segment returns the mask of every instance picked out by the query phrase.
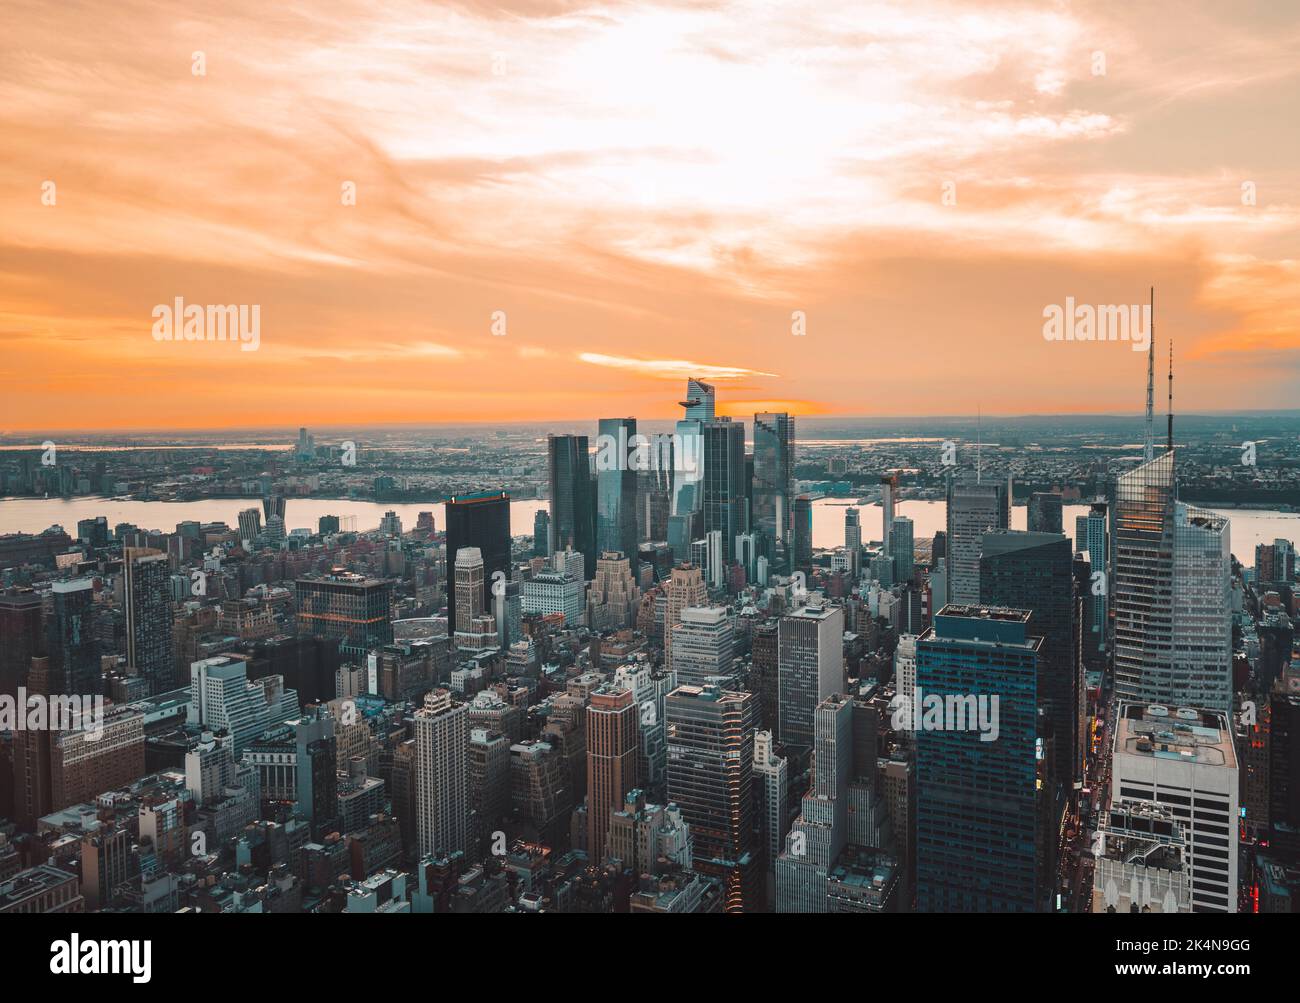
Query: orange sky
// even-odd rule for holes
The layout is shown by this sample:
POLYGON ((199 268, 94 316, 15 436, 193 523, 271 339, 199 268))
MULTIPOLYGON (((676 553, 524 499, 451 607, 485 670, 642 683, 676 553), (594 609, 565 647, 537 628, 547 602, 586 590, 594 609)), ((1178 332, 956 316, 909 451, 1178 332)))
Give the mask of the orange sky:
POLYGON ((9 0, 0 41, 0 432, 46 430, 674 416, 685 376, 711 378, 732 413, 782 402, 803 415, 1140 411, 1145 363, 1127 344, 1051 343, 1041 336, 1047 304, 1139 304, 1156 284, 1158 353, 1176 336, 1179 411, 1300 406, 1300 130, 1300 16, 1290 3, 775 3, 744 0, 612 3, 361 1, 289 5, 233 0, 211 5, 141 2, 62 4, 9 0), (260 348, 153 340, 151 310, 180 296, 188 303, 260 305, 260 348), (343 183, 355 183, 356 205, 342 205, 343 183), (796 310, 806 318, 806 335, 791 333, 796 310))

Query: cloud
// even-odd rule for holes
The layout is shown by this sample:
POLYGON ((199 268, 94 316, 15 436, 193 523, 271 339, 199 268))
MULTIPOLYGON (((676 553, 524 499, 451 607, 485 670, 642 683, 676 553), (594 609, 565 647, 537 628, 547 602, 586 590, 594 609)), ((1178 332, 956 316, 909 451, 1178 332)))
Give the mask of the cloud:
POLYGON ((579 360, 589 364, 610 368, 629 371, 659 379, 683 380, 694 377, 710 380, 733 380, 749 378, 757 376, 772 377, 777 374, 736 367, 704 364, 682 360, 648 360, 586 352, 578 354, 579 360))

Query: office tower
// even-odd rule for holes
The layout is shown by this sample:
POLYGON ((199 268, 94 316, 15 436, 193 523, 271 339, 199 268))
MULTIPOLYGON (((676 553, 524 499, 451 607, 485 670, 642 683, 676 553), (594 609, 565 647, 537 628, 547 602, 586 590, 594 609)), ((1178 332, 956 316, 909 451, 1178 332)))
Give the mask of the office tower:
MULTIPOLYGON (((510 536, 510 497, 505 491, 452 495, 446 504, 446 557, 448 570, 454 568, 456 557, 462 547, 475 547, 480 550, 484 564, 485 587, 491 583, 497 571, 509 580, 511 567, 510 536)), ((455 591, 448 591, 448 624, 456 623, 455 591)), ((482 608, 488 608, 486 597, 482 608)))
MULTIPOLYGON (((339 533, 340 529, 340 521, 338 516, 330 515, 323 515, 318 520, 318 534, 322 536, 326 536, 339 533)), ((242 535, 242 520, 241 522, 241 537, 242 535)))
POLYGON ((585 581, 585 559, 581 553, 570 549, 558 551, 551 556, 550 567, 553 571, 569 575, 579 581, 585 581))
POLYGON ((862 536, 859 509, 850 506, 845 513, 845 547, 848 557, 848 568, 852 580, 856 582, 860 576, 862 553, 862 536))
POLYGON ((892 520, 889 538, 888 554, 892 558, 895 580, 904 583, 912 582, 915 567, 913 524, 910 518, 903 516, 897 516, 892 520))
POLYGON ((469 805, 474 826, 473 837, 476 846, 480 848, 492 839, 492 833, 498 831, 511 807, 510 756, 511 741, 506 735, 486 727, 471 726, 467 751, 467 786, 469 805))
POLYGON ((1051 723, 1055 740, 1054 773, 1057 781, 1068 786, 1082 778, 1081 739, 1079 732, 1080 707, 1085 695, 1075 644, 1073 557, 1069 540, 1062 534, 1003 530, 983 535, 980 565, 980 604, 1032 611, 1027 634, 1042 638, 1038 661, 1037 699, 1051 723))
POLYGON ((760 538, 756 533, 739 534, 735 542, 735 561, 743 569, 747 583, 757 583, 757 562, 760 555, 759 550, 760 538))
POLYGON ((330 575, 297 579, 295 585, 298 635, 337 640, 357 649, 370 649, 384 646, 392 641, 391 608, 391 585, 389 581, 354 574, 338 572, 330 575))
POLYGON ((778 711, 777 740, 787 749, 794 747, 811 748, 813 742, 814 712, 819 702, 844 688, 843 645, 844 621, 842 607, 811 604, 780 617, 778 632, 778 711))
POLYGON ((446 689, 436 689, 426 695, 422 709, 414 713, 413 724, 416 744, 417 836, 420 854, 465 852, 468 848, 468 776, 466 759, 468 736, 468 710, 464 704, 454 702, 446 689))
POLYGON ((792 503, 792 526, 791 535, 793 551, 793 569, 807 573, 811 571, 812 565, 812 500, 807 494, 797 496, 792 503))
POLYGON ((633 578, 630 560, 620 552, 604 552, 597 563, 596 572, 587 596, 588 608, 587 624, 595 631, 619 630, 634 625, 636 612, 639 606, 641 593, 633 578))
POLYGON ((18 688, 26 678, 32 660, 42 649, 42 600, 35 591, 6 591, 0 594, 0 696, 16 697, 18 688))
POLYGON ((897 474, 891 473, 880 477, 881 491, 882 519, 882 546, 885 551, 889 551, 895 515, 895 508, 898 485, 897 474))
POLYGON ((483 615, 486 608, 484 581, 484 560, 478 547, 461 547, 456 556, 454 566, 454 581, 456 620, 451 626, 453 632, 469 632, 474 619, 483 615))
POLYGON ((723 559, 728 562, 733 558, 735 537, 747 531, 747 488, 745 480, 745 431, 743 422, 733 422, 729 417, 706 422, 701 427, 703 456, 702 507, 702 530, 706 535, 714 531, 721 532, 723 559))
POLYGON ((753 755, 755 699, 752 693, 724 691, 714 687, 679 686, 664 699, 669 752, 668 767, 668 799, 679 807, 690 829, 694 845, 695 871, 720 878, 724 883, 726 912, 742 912, 756 907, 760 874, 753 851, 753 755))
POLYGON ((641 713, 638 731, 639 747, 637 772, 639 785, 648 790, 662 793, 666 782, 667 751, 665 726, 664 701, 667 695, 676 686, 674 674, 653 669, 649 659, 635 661, 621 666, 615 671, 614 680, 615 685, 630 689, 641 713))
POLYGON ((50 659, 51 668, 58 676, 58 691, 65 694, 97 695, 103 692, 99 650, 94 627, 94 592, 91 578, 69 581, 57 581, 51 587, 52 606, 47 626, 46 652, 50 659))
POLYGON ((587 563, 584 572, 585 579, 593 574, 597 555, 595 501, 591 486, 592 478, 587 436, 549 435, 548 440, 548 470, 550 495, 549 532, 546 554, 570 548, 582 554, 587 563))
POLYGON ((1116 478, 1112 550, 1116 695, 1123 699, 1173 706, 1190 706, 1227 712, 1231 705, 1231 578, 1228 519, 1175 501, 1174 454, 1169 451, 1116 478))
POLYGON ((1187 855, 1190 866, 1192 912, 1237 912, 1239 781, 1234 736, 1226 714, 1220 712, 1123 702, 1114 723, 1111 775, 1111 804, 1136 801, 1166 806, 1188 836, 1187 855))
POLYGON ((498 637, 496 646, 504 651, 522 638, 522 584, 516 580, 503 583, 503 588, 495 591, 492 598, 492 614, 495 619, 498 637))
POLYGON ((593 691, 586 713, 587 755, 587 842, 588 860, 598 865, 604 861, 611 810, 621 808, 629 791, 638 786, 639 721, 640 709, 631 690, 606 684, 593 691))
POLYGON ((1300 865, 1300 689, 1284 680, 1278 682, 1268 696, 1268 729, 1266 774, 1268 781, 1268 841, 1273 853, 1293 866, 1300 865))
POLYGON ((170 570, 166 554, 156 549, 127 547, 123 553, 124 596, 127 624, 127 669, 146 679, 151 695, 175 687, 176 680, 174 652, 172 647, 173 613, 170 595, 170 570))
POLYGON ((636 466, 630 453, 632 439, 636 434, 635 418, 606 418, 599 421, 598 447, 596 452, 597 492, 596 521, 596 548, 598 553, 609 551, 631 554, 636 552, 638 542, 636 521, 637 475, 636 466))
POLYGON ((1041 639, 1029 635, 1030 611, 949 605, 917 643, 917 692, 913 707, 917 791, 916 842, 917 910, 924 912, 1030 912, 1043 910, 1052 888, 1040 886, 1037 845, 1039 840, 1036 747, 1037 662, 1041 639))
POLYGON ((841 694, 831 694, 816 705, 814 716, 814 760, 813 783, 801 802, 801 813, 792 826, 776 868, 777 890, 776 910, 783 913, 823 913, 828 910, 827 881, 830 870, 847 843, 848 817, 848 787, 853 755, 853 702, 841 694))
POLYGON ((714 386, 697 379, 692 378, 687 381, 686 401, 681 402, 685 410, 685 419, 703 422, 715 420, 715 406, 716 394, 714 386))
POLYGON ((900 703, 905 700, 905 706, 912 706, 915 698, 916 686, 916 644, 918 635, 905 633, 899 636, 894 659, 894 675, 895 691, 900 703))
POLYGON ((691 606, 703 606, 707 604, 707 592, 699 566, 684 564, 673 568, 666 589, 663 643, 665 651, 665 669, 672 669, 672 627, 681 621, 681 614, 684 609, 691 606))
POLYGON ((540 509, 535 513, 534 522, 534 539, 532 555, 536 557, 545 557, 552 553, 550 538, 550 516, 546 509, 540 509))
POLYGON ((754 774, 753 781, 758 822, 758 851, 761 855, 765 873, 765 898, 768 908, 774 907, 776 896, 775 868, 785 840, 789 800, 789 780, 788 759, 775 753, 772 731, 756 731, 754 739, 754 774))
POLYGON ((1106 502, 1093 502, 1087 514, 1076 517, 1075 550, 1087 554, 1091 581, 1084 599, 1087 618, 1082 630, 1085 656, 1090 663, 1098 660, 1106 649, 1109 594, 1108 547, 1108 516, 1106 502))
POLYGON ((555 572, 542 572, 523 582, 521 608, 523 614, 563 614, 566 627, 578 626, 585 622, 586 608, 586 590, 583 583, 570 574, 555 572))
POLYGON ((296 690, 282 688, 283 677, 271 675, 254 680, 248 680, 248 663, 244 658, 231 655, 219 655, 193 662, 190 667, 190 697, 187 722, 212 731, 226 731, 231 737, 234 753, 237 757, 260 735, 272 727, 290 720, 299 715, 299 704, 296 690))
MULTIPOLYGON (((79 541, 94 549, 107 547, 109 543, 109 531, 106 517, 100 516, 90 519, 79 520, 77 526, 79 541)), ((198 524, 192 524, 195 529, 198 524)), ((181 528, 178 524, 178 534, 181 528)))
POLYGON ((964 472, 950 478, 947 487, 946 569, 947 573, 946 599, 949 604, 979 604, 979 562, 981 536, 992 530, 1010 528, 1008 483, 995 480, 981 481, 964 472))
POLYGON ((266 493, 262 500, 263 511, 268 521, 273 518, 277 518, 283 523, 286 517, 287 505, 287 500, 283 494, 273 493, 266 493))
POLYGON ((146 774, 144 714, 127 706, 106 708, 98 728, 81 727, 53 732, 50 743, 50 812, 59 811, 72 805, 93 801, 105 792, 131 784, 146 774))
POLYGON ((239 511, 238 518, 239 536, 242 541, 249 543, 255 542, 262 532, 261 521, 261 512, 256 507, 239 511))
POLYGON ((737 688, 738 682, 735 660, 735 642, 732 622, 725 607, 687 607, 681 611, 680 622, 672 627, 673 670, 679 684, 697 686, 713 683, 724 689, 737 688))
POLYGON ((382 535, 389 536, 400 537, 403 532, 400 518, 394 510, 388 510, 381 519, 379 527, 379 531, 382 535))
POLYGON ((763 412, 754 414, 754 466, 752 488, 752 529, 760 538, 760 553, 768 557, 770 567, 782 574, 789 573, 792 556, 790 533, 792 509, 791 505, 794 497, 795 431, 794 419, 786 413, 763 412))
POLYGON ((675 805, 647 804, 646 791, 635 789, 628 793, 620 809, 611 813, 606 852, 607 858, 618 861, 635 875, 659 875, 666 871, 677 872, 690 870, 693 858, 690 828, 675 805))
POLYGON ((322 837, 337 824, 339 811, 338 797, 337 744, 334 720, 318 705, 292 723, 295 754, 295 797, 294 816, 307 821, 315 838, 322 837))
POLYGON ((1027 507, 1027 528, 1029 532, 1054 533, 1059 534, 1063 532, 1062 494, 1054 492, 1032 492, 1027 507))
POLYGON ((573 804, 571 776, 566 758, 558 747, 544 741, 528 740, 511 746, 511 781, 513 813, 516 821, 522 828, 524 838, 560 850, 567 846, 567 827, 573 804))

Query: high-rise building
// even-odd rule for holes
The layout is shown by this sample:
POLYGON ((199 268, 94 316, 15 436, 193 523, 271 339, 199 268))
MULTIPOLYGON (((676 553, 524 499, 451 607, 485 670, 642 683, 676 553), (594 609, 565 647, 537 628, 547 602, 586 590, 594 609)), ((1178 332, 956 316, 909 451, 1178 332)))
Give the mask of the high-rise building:
POLYGON ((916 829, 917 910, 924 912, 1041 912, 1052 889, 1041 887, 1038 851, 1040 820, 1037 769, 1036 680, 1040 638, 1029 636, 1030 611, 949 605, 934 618, 934 626, 917 640, 917 690, 911 708, 911 727, 915 730, 917 802, 916 829))
POLYGON ((1062 534, 1003 530, 983 535, 980 565, 980 601, 981 605, 1029 610, 1032 615, 1027 629, 1028 635, 1042 638, 1038 661, 1037 698, 1053 729, 1054 771, 1057 781, 1068 786, 1082 778, 1080 708, 1085 696, 1075 645, 1075 600, 1072 567, 1072 549, 1067 538, 1062 534))
POLYGON ((1237 912, 1238 884, 1239 775, 1234 736, 1226 714, 1221 712, 1122 702, 1113 725, 1113 751, 1111 769, 1111 803, 1144 802, 1166 807, 1187 836, 1187 854, 1191 880, 1191 907, 1194 912, 1237 912))
POLYGON ((1171 450, 1117 477, 1115 484, 1114 523, 1112 543, 1115 689, 1118 697, 1139 702, 1227 711, 1231 708, 1231 566, 1228 519, 1176 501, 1174 454, 1171 450))
POLYGON ((712 683, 724 689, 738 688, 738 670, 735 664, 735 645, 733 625, 725 607, 687 607, 681 611, 680 622, 672 627, 673 670, 680 685, 702 686, 712 683))
MULTIPOLYGON (((485 587, 492 582, 495 574, 499 571, 506 579, 510 577, 511 556, 510 545, 510 497, 505 491, 453 495, 446 503, 446 558, 448 570, 454 568, 457 555, 462 547, 475 547, 480 550, 484 564, 485 587)), ((455 591, 448 591, 448 623, 456 623, 455 591)), ((483 608, 488 608, 485 596, 483 608)))
POLYGON ((636 612, 639 607, 641 592, 633 578, 630 559, 621 552, 604 552, 597 563, 596 572, 588 593, 588 625, 595 631, 617 630, 634 625, 636 612))
POLYGON ((39 595, 32 590, 0 592, 0 696, 16 697, 18 687, 25 680, 31 664, 31 659, 42 650, 42 603, 39 595))
POLYGON ((613 685, 605 685, 593 691, 586 713, 587 755, 587 847, 589 860, 598 865, 604 861, 611 811, 622 807, 628 792, 638 786, 639 723, 640 709, 631 690, 613 685))
POLYGON ((538 509, 534 518, 534 540, 532 554, 536 557, 545 557, 552 553, 550 537, 550 516, 546 509, 538 509))
POLYGON ((700 567, 688 564, 683 564, 673 568, 666 589, 665 614, 663 628, 664 632, 665 668, 672 669, 672 627, 680 622, 682 612, 686 607, 707 605, 707 593, 700 567))
POLYGON ((298 634, 341 641, 345 644, 360 649, 370 649, 384 646, 392 642, 391 583, 385 580, 338 571, 329 575, 297 579, 295 583, 298 634))
POLYGON ((801 802, 801 814, 794 822, 776 866, 777 912, 820 913, 828 912, 827 879, 834 863, 847 844, 848 830, 848 789, 853 757, 853 702, 841 694, 832 694, 817 704, 814 716, 814 766, 813 783, 801 802))
POLYGON ((1272 544, 1257 544, 1255 551, 1255 577, 1258 582, 1269 584, 1283 584, 1290 585, 1296 581, 1296 549, 1293 542, 1277 537, 1272 544))
POLYGON ((788 758, 777 755, 774 749, 773 734, 769 731, 756 731, 754 741, 754 786, 758 825, 759 844, 757 849, 761 856, 766 874, 765 889, 768 908, 775 904, 776 891, 775 868, 783 846, 788 824, 789 786, 788 758))
POLYGON ((777 738, 783 747, 811 748, 814 736, 814 710, 820 702, 844 688, 843 645, 844 621, 842 607, 810 604, 781 617, 778 629, 778 713, 777 738))
POLYGON ((892 558, 895 581, 907 583, 912 581, 915 566, 914 545, 914 530, 912 520, 905 516, 895 516, 892 521, 889 537, 888 556, 892 558))
POLYGON ((794 491, 794 465, 795 421, 789 414, 765 412, 754 414, 754 470, 752 490, 752 528, 760 539, 760 553, 768 557, 771 568, 781 574, 789 573, 792 555, 790 534, 794 491))
POLYGON ((636 507, 637 491, 637 469, 631 452, 636 431, 636 418, 606 418, 600 420, 598 446, 596 453, 597 499, 596 508, 596 552, 636 553, 638 540, 636 507))
POLYGON ((705 422, 701 427, 703 454, 702 530, 706 534, 715 531, 720 532, 724 560, 729 562, 733 559, 735 538, 748 530, 748 492, 745 476, 745 430, 743 422, 735 422, 728 418, 705 422))
POLYGON ((467 758, 468 730, 468 708, 453 701, 450 693, 442 688, 425 695, 424 705, 413 717, 417 762, 417 835, 420 854, 463 852, 467 850, 469 804, 467 758))
POLYGON ((59 692, 67 694, 97 695, 103 692, 99 650, 94 627, 94 593, 92 579, 79 579, 70 581, 57 581, 51 587, 52 608, 47 625, 46 652, 50 659, 51 668, 57 675, 59 692))
POLYGON ((756 908, 760 873, 753 848, 753 751, 756 698, 750 693, 724 691, 714 687, 679 686, 664 699, 668 747, 668 799, 679 806, 693 838, 696 871, 720 878, 724 885, 726 911, 739 912, 756 908))
POLYGON ((861 573, 862 550, 862 534, 859 509, 850 506, 845 512, 845 547, 848 559, 848 569, 852 580, 857 581, 861 573))
POLYGON ((165 691, 176 686, 175 659, 172 645, 173 613, 170 590, 170 569, 167 555, 155 548, 127 548, 123 552, 124 596, 127 624, 127 668, 146 680, 151 694, 165 691))
POLYGON ((261 511, 255 507, 239 511, 238 518, 239 535, 241 540, 251 544, 260 536, 262 531, 261 522, 261 511))
POLYGON ((586 590, 584 584, 569 573, 553 572, 542 572, 523 582, 521 602, 522 614, 540 613, 545 614, 560 613, 564 615, 566 626, 573 627, 584 623, 586 615, 586 590))
POLYGON ((967 471, 950 478, 947 487, 947 503, 946 558, 947 580, 946 598, 950 604, 979 604, 979 565, 981 538, 987 531, 1010 528, 1008 483, 997 480, 978 480, 967 471))
POLYGON ((793 550, 793 570, 809 572, 812 566, 812 500, 807 494, 796 496, 792 504, 792 528, 791 535, 793 550))
POLYGON ((889 552, 895 514, 895 506, 897 499, 898 483, 897 474, 891 473, 880 477, 881 491, 882 521, 882 546, 885 551, 889 552))
POLYGON ((1053 533, 1063 533, 1063 524, 1062 495, 1057 492, 1033 492, 1027 504, 1027 528, 1030 532, 1053 533))
POLYGON ((574 435, 549 435, 548 440, 548 467, 550 498, 549 535, 546 554, 571 549, 582 554, 585 562, 584 578, 590 578, 594 573, 597 555, 595 502, 587 437, 574 435))
POLYGON ((456 556, 454 566, 454 581, 456 620, 451 626, 453 632, 469 632, 474 619, 485 612, 484 563, 482 555, 478 547, 467 547, 460 548, 456 556))
POLYGON ((1085 658, 1090 663, 1099 661, 1106 648, 1110 584, 1109 579, 1108 516, 1106 502, 1093 502, 1087 514, 1076 517, 1075 551, 1087 554, 1090 576, 1089 589, 1084 598, 1086 619, 1082 629, 1085 658))

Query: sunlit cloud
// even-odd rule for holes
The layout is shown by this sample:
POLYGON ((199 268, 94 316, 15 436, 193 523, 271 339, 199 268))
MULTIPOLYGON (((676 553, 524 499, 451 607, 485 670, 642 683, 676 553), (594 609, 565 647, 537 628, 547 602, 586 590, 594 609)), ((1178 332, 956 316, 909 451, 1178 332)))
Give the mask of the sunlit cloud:
POLYGON ((588 364, 638 373, 660 379, 684 380, 693 377, 709 380, 733 380, 758 376, 772 377, 776 374, 734 367, 703 364, 682 360, 648 360, 591 353, 580 353, 578 359, 588 364))

